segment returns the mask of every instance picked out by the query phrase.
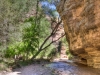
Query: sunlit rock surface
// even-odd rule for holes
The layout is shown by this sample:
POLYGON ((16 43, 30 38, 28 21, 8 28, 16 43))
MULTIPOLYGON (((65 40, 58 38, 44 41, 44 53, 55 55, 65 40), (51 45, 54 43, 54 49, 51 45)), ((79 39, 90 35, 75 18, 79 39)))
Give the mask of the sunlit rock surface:
POLYGON ((72 54, 79 57, 81 60, 86 62, 88 64, 86 65, 93 66, 95 68, 100 68, 100 0, 60 0, 59 4, 58 5, 57 9, 60 15, 62 20, 63 20, 65 33, 66 33, 66 37, 69 43, 69 47, 72 54))

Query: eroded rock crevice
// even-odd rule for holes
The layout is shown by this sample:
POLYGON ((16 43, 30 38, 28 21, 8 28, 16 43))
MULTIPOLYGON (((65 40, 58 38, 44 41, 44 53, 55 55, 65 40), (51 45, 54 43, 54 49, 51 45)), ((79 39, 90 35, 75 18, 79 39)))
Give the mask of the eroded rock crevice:
POLYGON ((69 43, 69 47, 72 54, 79 57, 81 59, 85 59, 87 64, 87 65, 92 66, 96 68, 100 68, 100 0, 61 0, 59 3, 58 7, 57 9, 60 15, 62 20, 63 20, 65 33, 66 33, 66 37, 69 43))

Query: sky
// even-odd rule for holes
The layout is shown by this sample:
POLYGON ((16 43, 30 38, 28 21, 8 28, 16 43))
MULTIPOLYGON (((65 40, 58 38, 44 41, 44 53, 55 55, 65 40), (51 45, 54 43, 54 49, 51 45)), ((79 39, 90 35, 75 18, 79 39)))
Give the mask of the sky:
POLYGON ((59 15, 57 11, 56 10, 56 6, 52 3, 47 2, 49 1, 43 1, 41 2, 42 6, 43 6, 47 8, 47 10, 45 10, 47 14, 48 13, 48 9, 49 9, 52 11, 55 11, 53 12, 54 14, 54 15, 59 17, 59 15))
POLYGON ((41 2, 42 6, 50 7, 48 8, 55 10, 56 10, 56 8, 54 4, 51 4, 47 1, 43 1, 41 2))

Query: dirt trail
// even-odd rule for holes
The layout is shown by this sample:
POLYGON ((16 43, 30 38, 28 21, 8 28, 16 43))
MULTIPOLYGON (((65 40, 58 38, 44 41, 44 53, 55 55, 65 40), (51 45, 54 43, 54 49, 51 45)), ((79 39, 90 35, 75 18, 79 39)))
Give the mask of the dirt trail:
POLYGON ((45 63, 35 64, 30 65, 22 67, 23 68, 18 68, 12 71, 13 72, 7 72, 9 73, 5 72, 1 72, 0 75, 57 75, 59 74, 54 73, 56 74, 54 74, 53 69, 46 67, 47 64, 50 64, 46 62, 45 63))
POLYGON ((91 67, 89 67, 85 65, 79 64, 67 59, 64 55, 63 57, 62 55, 64 51, 61 53, 61 57, 63 58, 56 59, 52 62, 42 62, 39 64, 34 64, 27 66, 25 66, 21 68, 15 69, 13 72, 9 73, 6 72, 1 74, 0 75, 100 75, 100 69, 95 69, 91 67))
POLYGON ((47 63, 47 62, 43 64, 44 63, 38 64, 34 64, 20 68, 17 69, 10 73, 6 73, 6 72, 2 74, 0 74, 1 75, 100 75, 100 69, 95 69, 91 67, 87 67, 86 65, 83 65, 75 63, 74 62, 69 60, 65 61, 61 60, 63 61, 58 60, 60 61, 50 62, 52 63, 47 63))

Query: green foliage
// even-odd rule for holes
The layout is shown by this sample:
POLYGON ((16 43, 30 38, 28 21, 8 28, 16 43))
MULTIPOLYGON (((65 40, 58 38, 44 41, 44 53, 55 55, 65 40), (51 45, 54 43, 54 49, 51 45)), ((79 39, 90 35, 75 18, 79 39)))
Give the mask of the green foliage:
POLYGON ((0 47, 2 45, 0 41, 0 47))
POLYGON ((72 59, 73 57, 73 56, 70 52, 68 46, 69 48, 68 43, 66 40, 66 37, 63 37, 62 40, 63 44, 66 46, 66 54, 68 57, 68 59, 72 59))
POLYGON ((23 54, 24 50, 24 46, 25 48, 24 43, 20 42, 19 43, 13 44, 8 46, 8 48, 5 52, 5 57, 12 58, 16 57, 14 56, 17 55, 23 54))
MULTIPOLYGON (((51 59, 55 57, 56 55, 56 50, 54 46, 55 45, 51 45, 51 46, 42 51, 37 57, 38 58, 51 59)), ((48 40, 47 44, 50 43, 48 40)))
POLYGON ((21 17, 22 19, 25 15, 25 13, 29 11, 29 9, 33 7, 33 3, 35 6, 36 1, 30 0, 23 0, 25 1, 21 0, 1 0, 0 3, 0 12, 1 10, 0 15, 0 20, 2 17, 3 20, 7 18, 9 18, 8 21, 11 21, 13 23, 19 22, 20 19, 21 21, 21 17))
POLYGON ((40 38, 45 39, 50 33, 50 22, 45 18, 41 18, 40 24, 39 27, 39 37, 42 37, 40 38))
MULTIPOLYGON (((15 56, 16 55, 17 57, 22 56, 24 60, 29 59, 37 52, 39 47, 40 47, 44 40, 49 34, 47 33, 50 33, 50 28, 49 30, 50 24, 47 19, 43 18, 41 20, 40 25, 35 25, 35 17, 31 17, 28 19, 26 19, 24 25, 23 23, 22 32, 23 36, 22 34, 22 40, 21 42, 17 42, 16 44, 9 45, 8 48, 5 53, 6 53, 5 56, 7 57, 11 57, 11 58, 15 56)), ((51 52, 51 55, 53 51, 54 51, 53 47, 54 49, 53 45, 49 48, 48 48, 40 53, 38 57, 39 58, 47 57, 45 58, 49 57, 49 56, 51 52)), ((45 46, 51 42, 48 41, 45 46)), ((50 58, 51 57, 53 56, 50 56, 50 58)))
POLYGON ((67 51, 66 49, 66 53, 68 57, 68 59, 72 59, 73 57, 73 56, 68 49, 67 51))
POLYGON ((22 42, 19 42, 15 44, 9 46, 7 50, 6 51, 6 57, 14 57, 15 55, 20 56, 20 55, 24 57, 24 59, 29 58, 30 55, 34 54, 34 51, 37 51, 39 41, 38 40, 38 34, 37 30, 38 32, 37 27, 34 23, 34 18, 30 17, 32 18, 27 19, 23 25, 24 25, 23 30, 23 35, 22 42))
POLYGON ((53 58, 57 57, 57 53, 56 48, 52 47, 54 48, 50 48, 52 49, 48 51, 47 54, 47 58, 50 59, 55 59, 53 58))
MULTIPOLYGON (((51 31, 51 25, 49 21, 50 20, 45 19, 47 18, 42 17, 40 22, 39 29, 39 48, 41 45, 48 36, 50 35, 51 31)), ((51 59, 55 56, 53 54, 55 53, 56 56, 56 51, 54 50, 56 50, 53 44, 47 48, 40 53, 37 57, 38 58, 42 58, 51 59)), ((50 44, 50 42, 52 41, 48 40, 43 47, 43 48, 49 44, 50 44)))
MULTIPOLYGON (((36 1, 38 0, 1 0, 0 3, 0 31, 5 32, 6 32, 7 38, 8 39, 4 39, 5 43, 4 46, 1 40, 0 38, 0 48, 3 50, 0 50, 0 56, 6 56, 4 57, 1 57, 0 61, 3 61, 4 65, 4 68, 6 68, 5 66, 6 66, 9 65, 9 63, 11 64, 15 61, 20 62, 20 64, 26 65, 28 61, 29 62, 32 62, 28 60, 37 53, 39 48, 47 36, 49 36, 51 31, 50 29, 51 27, 50 22, 46 19, 44 15, 41 11, 41 9, 38 10, 37 19, 35 14, 35 17, 31 17, 25 20, 26 16, 26 14, 31 10, 29 9, 35 9, 36 7, 36 1), (8 61, 8 59, 6 63, 5 61, 4 62, 5 57, 9 59, 10 59, 8 63, 8 61), (21 59, 22 57, 21 61, 19 61, 21 56, 21 59), (22 60, 24 60, 24 64, 23 62, 22 60)), ((40 58, 47 58, 51 59, 54 55, 55 52, 54 45, 51 45, 51 46, 42 51, 37 57, 40 58)), ((47 46, 50 42, 51 41, 47 41, 45 45, 43 46, 47 46)), ((35 12, 32 10, 33 14, 35 12)), ((2 69, 2 66, 0 66, 1 67, 2 69)), ((2 65, 2 62, 1 63, 2 65)))
POLYGON ((2 62, 0 62, 0 71, 3 70, 7 70, 8 65, 6 63, 2 62))
MULTIPOLYGON (((25 13, 29 11, 29 6, 30 8, 33 3, 36 7, 36 0, 32 2, 32 0, 23 0, 25 1, 21 0, 23 1, 17 0, 18 1, 14 0, 8 0, 7 3, 8 5, 9 3, 9 7, 7 9, 9 8, 11 10, 7 10, 10 12, 8 14, 10 15, 6 18, 9 18, 9 21, 12 22, 13 25, 13 22, 16 27, 18 27, 16 26, 20 27, 21 30, 20 31, 21 37, 17 39, 19 39, 21 40, 16 42, 12 41, 14 42, 13 44, 11 43, 7 46, 7 50, 5 50, 5 56, 10 58, 14 58, 15 56, 19 58, 20 56, 25 60, 29 59, 38 52, 38 50, 41 45, 47 36, 49 36, 50 32, 51 32, 50 27, 51 26, 49 21, 47 20, 42 12, 41 11, 40 13, 41 9, 38 10, 38 14, 34 17, 31 17, 25 20, 24 23, 18 25, 18 23, 19 23, 21 19, 25 18, 24 15, 25 17, 25 13)), ((52 55, 55 51, 53 44, 50 48, 48 48, 40 53, 38 57, 39 58, 46 57, 46 58, 48 57, 52 57, 52 55)), ((19 36, 18 33, 17 33, 15 37, 16 39, 19 36)), ((50 43, 49 41, 43 46, 45 46, 50 43)))
POLYGON ((26 48, 25 52, 26 50, 27 55, 34 54, 34 51, 35 53, 38 49, 39 41, 38 42, 39 36, 39 31, 38 33, 39 29, 38 31, 38 25, 35 25, 35 21, 34 17, 32 17, 25 21, 25 23, 26 23, 24 28, 23 31, 23 41, 25 45, 25 50, 26 48), (27 24, 27 25, 26 26, 26 24, 27 24))
POLYGON ((24 19, 25 21, 26 15, 30 10, 31 10, 35 8, 36 4, 36 0, 0 0, 0 38, 1 36, 0 41, 1 45, 0 46, 0 54, 2 50, 3 53, 3 50, 8 49, 6 48, 10 48, 8 46, 12 45, 10 44, 15 44, 15 42, 17 42, 21 41, 22 37, 20 36, 22 35, 21 30, 21 24, 19 23, 23 23, 24 19))

